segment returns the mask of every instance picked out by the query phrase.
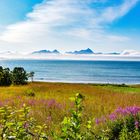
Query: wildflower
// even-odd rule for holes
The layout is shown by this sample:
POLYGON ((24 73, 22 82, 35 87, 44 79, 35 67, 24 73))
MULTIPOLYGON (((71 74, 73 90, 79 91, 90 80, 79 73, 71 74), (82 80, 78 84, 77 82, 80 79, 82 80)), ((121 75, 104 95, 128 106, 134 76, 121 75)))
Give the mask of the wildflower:
POLYGON ((115 113, 113 113, 109 115, 110 120, 115 120, 117 117, 115 113))
POLYGON ((98 119, 96 119, 95 122, 97 125, 100 124, 100 120, 98 119))
POLYGON ((137 121, 135 121, 135 126, 138 130, 139 126, 139 122, 137 121))
POLYGON ((118 115, 119 114, 123 116, 125 116, 129 113, 128 112, 127 110, 120 107, 115 111, 118 115))
POLYGON ((47 106, 50 108, 55 106, 56 101, 54 99, 50 99, 52 100, 49 100, 47 106))
POLYGON ((24 128, 27 129, 29 125, 26 121, 24 124, 24 128))
POLYGON ((2 107, 4 105, 2 101, 0 101, 0 107, 2 107))
POLYGON ((133 107, 128 107, 124 109, 123 108, 119 108, 115 111, 118 115, 119 114, 123 116, 130 115, 131 114, 135 116, 136 115, 140 112, 140 107, 132 106, 133 107))
POLYGON ((34 106, 36 104, 36 100, 32 99, 31 98, 28 102, 28 103, 30 106, 34 106))

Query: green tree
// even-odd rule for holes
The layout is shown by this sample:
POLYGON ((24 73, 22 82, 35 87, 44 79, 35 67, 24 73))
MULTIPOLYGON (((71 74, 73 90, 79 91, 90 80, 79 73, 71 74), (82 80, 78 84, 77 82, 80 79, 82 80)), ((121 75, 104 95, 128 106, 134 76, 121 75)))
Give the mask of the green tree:
POLYGON ((5 68, 4 70, 3 68, 3 85, 8 86, 12 84, 12 76, 11 72, 9 68, 5 68))
POLYGON ((32 82, 33 82, 33 80, 35 72, 31 71, 28 75, 29 79, 30 77, 32 82))
POLYGON ((28 76, 26 72, 23 67, 15 67, 12 73, 12 75, 13 81, 12 79, 13 83, 13 84, 18 85, 22 85, 27 84, 28 76))
POLYGON ((3 69, 2 65, 1 67, 0 65, 0 86, 8 86, 12 84, 12 77, 10 69, 8 68, 3 69))
POLYGON ((0 66, 0 86, 4 85, 3 84, 2 82, 3 76, 3 68, 4 67, 0 66))

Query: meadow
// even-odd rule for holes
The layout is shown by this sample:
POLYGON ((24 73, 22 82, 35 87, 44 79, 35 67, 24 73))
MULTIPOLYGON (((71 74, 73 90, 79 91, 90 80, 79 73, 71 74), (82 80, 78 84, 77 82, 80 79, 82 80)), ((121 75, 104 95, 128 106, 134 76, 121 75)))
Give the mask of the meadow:
POLYGON ((94 120, 101 117, 111 113, 112 112, 119 107, 123 108, 129 106, 140 106, 140 85, 122 85, 100 84, 77 84, 55 83, 48 83, 38 82, 34 82, 26 85, 19 86, 1 87, 0 88, 0 106, 8 105, 14 107, 19 108, 25 104, 31 107, 31 111, 30 115, 35 117, 35 118, 39 123, 44 124, 44 123, 49 124, 51 128, 59 124, 63 120, 64 116, 70 115, 69 114, 70 110, 74 105, 74 103, 69 98, 75 96, 76 93, 79 93, 85 96, 84 105, 85 106, 83 114, 83 118, 88 119, 94 120))

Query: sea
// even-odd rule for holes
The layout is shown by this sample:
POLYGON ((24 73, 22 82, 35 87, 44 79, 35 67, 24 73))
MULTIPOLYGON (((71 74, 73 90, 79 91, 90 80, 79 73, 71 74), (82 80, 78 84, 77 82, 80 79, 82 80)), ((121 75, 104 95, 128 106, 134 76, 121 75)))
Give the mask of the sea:
POLYGON ((55 82, 77 83, 100 83, 121 84, 140 84, 140 61, 99 61, 93 60, 91 61, 85 60, 38 60, 0 60, 0 65, 4 67, 4 68, 8 67, 12 70, 15 67, 24 67, 24 68, 27 72, 34 71, 35 73, 34 77, 34 81, 55 82))

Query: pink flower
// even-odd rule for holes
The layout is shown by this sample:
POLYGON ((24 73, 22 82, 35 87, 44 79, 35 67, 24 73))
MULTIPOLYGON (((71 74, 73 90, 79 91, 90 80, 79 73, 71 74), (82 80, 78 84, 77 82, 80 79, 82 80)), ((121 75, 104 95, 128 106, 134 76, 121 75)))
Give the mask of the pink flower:
POLYGON ((114 113, 113 113, 109 115, 110 120, 116 120, 117 118, 116 114, 114 113))
POLYGON ((96 119, 95 122, 97 125, 100 124, 100 120, 98 119, 96 119))
POLYGON ((24 124, 24 128, 27 129, 29 125, 26 121, 24 124))
POLYGON ((56 103, 57 102, 53 99, 52 99, 50 100, 49 100, 47 105, 48 107, 49 108, 54 107, 56 103))
POLYGON ((138 130, 139 126, 139 122, 137 121, 135 121, 135 126, 138 130))

